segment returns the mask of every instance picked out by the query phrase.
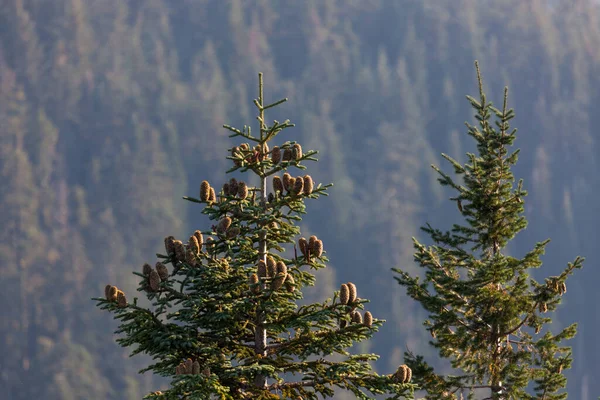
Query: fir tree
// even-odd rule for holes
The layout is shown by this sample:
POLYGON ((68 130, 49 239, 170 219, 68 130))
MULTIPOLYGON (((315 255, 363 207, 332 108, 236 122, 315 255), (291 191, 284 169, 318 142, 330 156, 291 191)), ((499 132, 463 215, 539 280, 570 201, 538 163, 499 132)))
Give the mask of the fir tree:
POLYGON ((379 375, 373 371, 369 363, 379 358, 373 354, 351 355, 348 350, 353 344, 370 338, 384 322, 363 309, 368 301, 357 296, 357 287, 349 281, 324 302, 298 307, 303 287, 316 284, 311 270, 324 269, 328 260, 322 241, 315 236, 304 238, 295 224, 305 212, 305 201, 325 195, 329 185, 315 184, 310 175, 292 176, 289 171, 305 169, 305 161, 315 161, 316 151, 304 151, 299 143, 287 141, 275 146, 272 141, 284 130, 293 126, 289 121, 266 124, 265 112, 286 99, 265 106, 263 94, 262 74, 259 74, 259 97, 254 103, 258 110, 259 134, 254 136, 249 126, 241 130, 225 125, 234 137, 241 137, 249 142, 233 147, 228 158, 234 164, 228 172, 251 173, 258 177, 260 185, 252 188, 247 181, 232 178, 217 190, 207 180, 201 183, 198 198, 189 197, 185 199, 204 206, 203 212, 215 223, 208 229, 195 231, 185 242, 170 236, 165 238, 165 254, 157 254, 158 261, 154 267, 146 263, 137 274, 140 278, 139 290, 151 301, 151 308, 140 307, 136 298, 129 304, 125 294, 115 286, 106 285, 104 298, 96 298, 99 306, 112 312, 122 322, 117 332, 125 335, 117 340, 123 346, 138 346, 131 354, 147 353, 157 361, 140 372, 151 371, 172 379, 170 390, 148 394, 147 399, 272 399, 276 398, 311 399, 334 396, 336 387, 351 391, 357 398, 368 399, 370 395, 387 394, 398 398, 412 396, 411 370, 403 364, 393 375, 379 375), (328 355, 341 355, 334 359, 328 355))
POLYGON ((553 321, 547 314, 556 309, 566 291, 566 279, 578 268, 582 268, 583 258, 578 257, 564 269, 560 275, 546 278, 542 284, 530 277, 529 270, 542 266, 541 258, 549 239, 539 243, 521 259, 506 255, 506 246, 528 223, 523 215, 526 192, 522 188, 522 180, 515 186, 511 168, 517 161, 519 150, 508 152, 514 141, 516 129, 509 128, 509 122, 514 116, 513 110, 507 108, 507 87, 505 89, 502 109, 497 109, 487 100, 483 90, 480 72, 476 62, 480 98, 466 97, 476 112, 477 126, 467 124, 468 134, 476 140, 478 154, 467 153, 469 162, 463 165, 443 153, 465 184, 460 183, 436 167, 432 166, 442 177, 437 180, 444 186, 448 186, 458 193, 449 200, 456 202, 459 213, 465 218, 466 224, 454 224, 450 231, 443 232, 428 225, 422 228, 435 244, 427 247, 414 239, 415 260, 426 273, 423 281, 399 269, 393 269, 399 274, 396 278, 411 297, 421 303, 430 316, 425 325, 433 338, 432 344, 460 373, 456 375, 439 375, 421 357, 405 352, 407 364, 413 369, 416 383, 427 391, 427 399, 442 399, 475 398, 475 393, 487 393, 487 399, 565 399, 568 395, 561 391, 567 383, 562 371, 572 366, 571 350, 562 343, 576 334, 576 323, 555 334, 544 327, 553 321), (496 116, 495 126, 490 121, 496 116))

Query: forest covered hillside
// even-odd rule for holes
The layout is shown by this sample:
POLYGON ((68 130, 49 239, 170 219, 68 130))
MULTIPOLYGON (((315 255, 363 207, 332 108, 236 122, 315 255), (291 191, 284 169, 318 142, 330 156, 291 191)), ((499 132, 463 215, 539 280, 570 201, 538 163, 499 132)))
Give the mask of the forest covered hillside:
POLYGON ((128 351, 114 343, 117 322, 95 308, 90 298, 101 296, 106 282, 119 282, 126 292, 134 293, 138 281, 132 274, 162 249, 165 235, 188 236, 206 218, 180 198, 197 193, 201 180, 224 182, 227 150, 233 143, 222 125, 256 124, 251 106, 258 72, 265 73, 267 99, 290 98, 270 116, 297 124, 290 132, 308 148, 318 148, 320 163, 311 172, 316 181, 334 184, 327 199, 311 205, 301 230, 319 232, 332 266, 308 296, 321 301, 346 280, 361 282, 361 296, 371 299, 370 309, 388 322, 365 350, 383 355, 375 367, 387 371, 398 366, 406 349, 437 359, 422 324, 425 314, 393 279, 391 268, 399 266, 416 274, 411 237, 426 240, 418 228, 427 222, 443 230, 458 220, 456 205, 438 185, 430 164, 443 165, 441 151, 463 162, 465 152, 474 151, 463 123, 474 118, 465 96, 477 92, 472 61, 479 60, 490 100, 500 105, 503 86, 509 86, 521 159, 513 173, 524 181, 527 229, 518 235, 510 251, 520 257, 538 242, 551 237, 539 276, 555 275, 576 255, 586 256, 586 268, 569 280, 569 294, 555 316, 555 330, 579 321, 579 333, 572 342, 574 366, 567 374, 569 398, 588 400, 599 397, 600 348, 595 333, 599 330, 596 247, 600 238, 599 124, 600 76, 600 6, 592 0, 367 0, 297 1, 137 0, 118 2, 71 0, 3 0, 0 7, 0 300, 4 305, 0 320, 0 389, 12 400, 141 399, 145 393, 168 385, 166 381, 136 372, 148 364, 142 355, 129 360, 128 351))

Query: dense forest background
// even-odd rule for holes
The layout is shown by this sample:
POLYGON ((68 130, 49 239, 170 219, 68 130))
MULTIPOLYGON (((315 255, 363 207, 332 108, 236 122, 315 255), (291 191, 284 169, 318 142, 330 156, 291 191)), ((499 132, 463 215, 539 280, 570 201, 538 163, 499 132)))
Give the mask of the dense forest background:
POLYGON ((219 184, 225 177, 227 148, 233 144, 221 124, 256 124, 252 104, 259 70, 265 73, 267 100, 291 99, 269 117, 297 123, 289 138, 322 153, 310 172, 318 182, 335 183, 330 197, 309 205, 302 231, 322 238, 333 264, 320 275, 320 285, 306 295, 320 301, 345 281, 359 282, 359 296, 370 298, 373 314, 389 321, 364 350, 383 354, 376 366, 380 373, 393 372, 407 348, 436 360, 421 323, 425 315, 392 279, 391 267, 413 268, 411 235, 424 240, 418 228, 426 222, 447 230, 458 217, 456 205, 436 182, 431 162, 452 171, 439 155, 443 151, 463 161, 465 152, 474 150, 463 123, 473 118, 465 94, 477 94, 473 60, 480 60, 488 97, 500 105, 503 85, 510 88, 510 106, 515 108, 521 159, 515 172, 530 192, 525 204, 529 227, 514 240, 510 251, 519 256, 547 237, 553 238, 537 277, 556 274, 579 253, 587 258, 586 267, 571 280, 565 302, 555 316, 555 329, 579 320, 579 335, 572 341, 575 363, 569 374, 569 398, 587 400, 600 396, 600 350, 596 334, 600 330, 597 247, 600 231, 599 123, 600 81, 600 8, 596 2, 579 0, 343 0, 272 1, 132 0, 125 2, 93 0, 0 0, 0 303, 0 392, 9 400, 136 399, 169 383, 148 374, 136 374, 149 361, 140 355, 128 360, 129 351, 114 343, 117 323, 96 308, 90 298, 102 295, 105 283, 115 284, 132 294, 143 262, 153 262, 166 234, 184 238, 207 224, 198 207, 180 199, 185 195, 196 195, 201 179, 219 184))

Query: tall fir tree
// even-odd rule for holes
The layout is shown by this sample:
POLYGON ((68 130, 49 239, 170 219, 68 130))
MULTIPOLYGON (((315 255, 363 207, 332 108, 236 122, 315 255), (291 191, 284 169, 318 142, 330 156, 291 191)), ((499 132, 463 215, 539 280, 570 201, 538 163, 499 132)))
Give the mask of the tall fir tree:
POLYGON ((516 129, 510 129, 509 122, 514 116, 513 110, 507 108, 508 89, 505 87, 503 107, 499 109, 488 102, 484 93, 479 68, 476 62, 480 100, 466 96, 476 113, 477 126, 467 124, 468 134, 476 140, 478 154, 467 153, 469 162, 463 165, 443 153, 463 183, 432 166, 440 174, 439 184, 452 188, 457 194, 449 200, 455 202, 466 224, 454 224, 451 230, 443 232, 427 224, 422 229, 432 238, 433 246, 423 245, 414 238, 415 260, 424 271, 424 280, 395 268, 398 282, 407 289, 408 295, 422 304, 430 316, 424 323, 433 338, 430 343, 460 372, 455 375, 438 374, 420 357, 409 352, 405 353, 407 365, 415 372, 415 382, 427 391, 427 399, 450 399, 475 398, 476 394, 487 393, 485 399, 565 399, 568 395, 561 390, 567 384, 563 371, 572 365, 571 349, 562 343, 576 334, 576 323, 555 334, 544 327, 553 321, 547 313, 556 310, 566 290, 566 281, 575 269, 581 268, 584 258, 578 257, 564 269, 560 275, 546 278, 542 284, 529 276, 530 269, 542 266, 541 258, 549 239, 539 243, 521 259, 506 255, 506 246, 526 225, 523 200, 527 193, 522 188, 522 179, 515 185, 511 168, 517 161, 519 150, 509 151, 515 139, 516 129), (491 121, 496 116, 495 127, 491 121))
POLYGON ((370 363, 379 357, 373 354, 350 354, 348 350, 353 344, 370 338, 384 322, 363 309, 368 300, 357 297, 357 287, 349 281, 322 303, 298 306, 303 287, 315 285, 315 277, 310 271, 325 268, 328 261, 322 242, 315 236, 298 238, 300 231, 295 224, 305 212, 305 201, 325 195, 329 185, 315 185, 310 175, 293 177, 288 171, 295 169, 304 170, 306 161, 315 161, 316 151, 303 152, 300 143, 285 141, 278 146, 271 143, 283 130, 293 126, 289 121, 266 124, 265 112, 286 99, 268 105, 264 104, 262 74, 259 74, 259 97, 253 102, 258 109, 259 135, 254 135, 248 126, 241 130, 225 125, 232 135, 252 142, 233 147, 228 158, 234 165, 227 172, 251 173, 258 177, 259 186, 253 188, 245 181, 232 178, 217 190, 206 181, 201 182, 199 198, 183 198, 204 206, 203 213, 216 222, 208 229, 195 231, 185 243, 169 235, 165 240, 166 254, 156 254, 159 259, 154 268, 147 264, 137 274, 140 278, 139 290, 152 302, 149 308, 139 307, 137 297, 129 304, 124 293, 115 286, 106 285, 104 298, 96 298, 100 307, 114 313, 122 322, 117 332, 125 335, 117 340, 122 346, 138 346, 131 354, 147 353, 157 361, 140 372, 151 371, 172 379, 170 390, 148 394, 147 399, 276 399, 280 398, 311 399, 334 396, 336 387, 348 390, 361 400, 377 394, 392 395, 394 399, 412 397, 411 370, 404 364, 394 374, 380 375, 372 370, 370 363))

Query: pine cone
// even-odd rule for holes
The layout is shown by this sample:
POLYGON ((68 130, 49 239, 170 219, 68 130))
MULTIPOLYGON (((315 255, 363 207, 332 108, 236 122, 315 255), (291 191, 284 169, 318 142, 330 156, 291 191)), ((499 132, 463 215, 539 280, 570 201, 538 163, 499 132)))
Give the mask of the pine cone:
POLYGON ((144 276, 149 276, 150 272, 152 269, 152 267, 147 263, 146 262, 143 266, 142 272, 144 276))
POLYGON ((110 300, 111 296, 110 291, 112 286, 110 285, 106 285, 105 288, 105 296, 106 300, 110 300))
POLYGON ((254 293, 258 294, 260 291, 259 278, 257 274, 256 273, 252 273, 249 278, 249 282, 250 290, 254 293))
POLYGON ((303 178, 303 190, 304 194, 308 196, 309 195, 312 193, 313 189, 314 183, 311 176, 309 175, 305 175, 303 178))
POLYGON ((238 185, 238 189, 237 194, 239 198, 243 200, 247 198, 248 194, 248 188, 245 182, 241 181, 238 185))
POLYGON ((355 284, 351 283, 353 282, 348 282, 346 285, 348 286, 349 292, 349 299, 347 304, 351 304, 355 302, 357 298, 357 290, 355 284))
POLYGON ((230 188, 228 183, 224 183, 223 188, 223 192, 224 196, 229 196, 230 194, 230 188))
POLYGON ((210 190, 210 195, 208 201, 210 203, 215 203, 216 201, 216 194, 214 188, 211 187, 210 190))
POLYGON ((167 255, 170 255, 174 253, 174 237, 172 236, 168 236, 164 238, 165 245, 165 249, 167 253, 167 255))
POLYGON ((309 250, 308 241, 303 237, 301 237, 298 242, 299 248, 304 257, 308 259, 309 255, 309 250))
POLYGON ((301 159, 303 155, 302 150, 302 148, 300 144, 297 143, 293 145, 292 150, 292 158, 297 161, 297 160, 301 159))
POLYGON ((358 324, 362 324, 363 322, 362 316, 359 311, 354 311, 351 313, 351 317, 352 323, 358 324))
POLYGON ((119 290, 117 294, 117 299, 118 307, 121 308, 125 308, 127 305, 127 300, 125 295, 124 292, 119 290))
POLYGON ((185 248, 181 240, 177 240, 175 241, 174 242, 175 254, 176 260, 180 261, 181 262, 185 261, 185 248))
POLYGON ((372 314, 368 311, 367 311, 364 316, 364 325, 370 328, 371 326, 372 328, 373 319, 372 314))
POLYGON ((267 277, 270 278, 274 278, 277 273, 277 264, 267 263, 267 277))
POLYGON ((221 219, 221 220, 218 224, 216 230, 220 233, 224 233, 228 230, 231 225, 232 221, 230 217, 226 216, 225 217, 221 219))
POLYGON ((276 268, 277 274, 282 274, 287 275, 287 268, 286 264, 282 261, 280 261, 276 263, 276 268))
POLYGON ((287 172, 283 174, 282 182, 283 180, 283 188, 288 191, 290 190, 290 187, 291 175, 287 172))
POLYGON ((294 194, 299 195, 303 193, 303 191, 304 181, 302 177, 296 177, 294 181, 294 189, 293 187, 294 194))
POLYGON ((393 377, 394 381, 398 383, 409 383, 412 377, 412 372, 410 368, 406 365, 401 365, 394 374, 393 377))
POLYGON ((203 239, 203 235, 200 230, 196 230, 193 235, 195 236, 198 242, 199 251, 200 251, 204 241, 203 239))
POLYGON ((161 279, 157 271, 156 270, 152 270, 149 275, 149 286, 151 291, 155 292, 159 290, 159 285, 161 281, 161 279))
POLYGON ((310 250, 311 254, 318 258, 319 258, 322 256, 323 250, 323 242, 320 240, 316 240, 310 248, 310 250))
POLYGON ((192 374, 197 375, 200 373, 200 365, 198 361, 197 360, 192 363, 192 374))
POLYGON ((267 276, 267 267, 264 261, 260 259, 257 265, 257 271, 258 277, 262 278, 266 278, 267 276))
POLYGON ((231 195, 234 196, 237 194, 238 190, 238 183, 236 179, 235 178, 231 178, 229 184, 229 190, 231 195))
POLYGON ((155 266, 157 272, 159 276, 162 281, 166 281, 168 279, 169 275, 168 269, 167 268, 163 263, 159 262, 157 262, 155 266))
POLYGON ((340 300, 341 304, 347 305, 349 300, 349 289, 347 285, 346 284, 342 284, 340 288, 340 300))
POLYGON ((272 280, 271 287, 272 290, 275 291, 279 290, 283 285, 286 279, 287 275, 287 273, 277 273, 274 279, 272 280))
POLYGON ((285 161, 290 161, 292 158, 292 153, 291 149, 287 148, 285 148, 283 152, 283 155, 282 160, 285 161))
POLYGON ((205 180, 201 182, 200 191, 200 200, 204 202, 208 202, 211 194, 210 191, 211 188, 209 182, 205 180))
POLYGON ((291 293, 295 291, 295 281, 292 275, 290 274, 288 274, 286 279, 285 282, 286 288, 289 293, 291 293))
POLYGON ((280 177, 278 176, 274 176, 273 179, 273 190, 276 192, 283 193, 284 188, 283 183, 280 177))
POLYGON ((278 164, 281 160, 281 150, 278 146, 274 146, 271 153, 271 157, 273 164, 278 164))
POLYGON ((109 290, 109 293, 108 300, 112 302, 117 301, 118 293, 118 288, 115 286, 111 286, 109 290))

